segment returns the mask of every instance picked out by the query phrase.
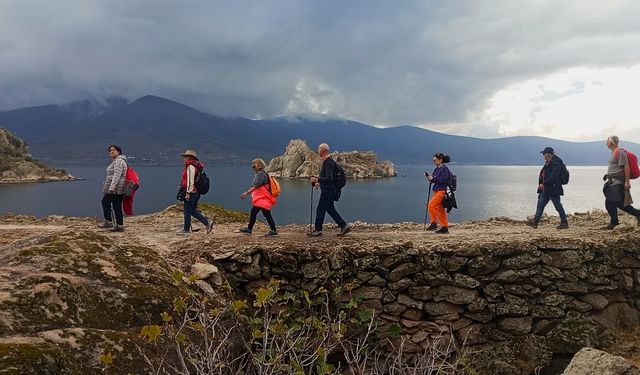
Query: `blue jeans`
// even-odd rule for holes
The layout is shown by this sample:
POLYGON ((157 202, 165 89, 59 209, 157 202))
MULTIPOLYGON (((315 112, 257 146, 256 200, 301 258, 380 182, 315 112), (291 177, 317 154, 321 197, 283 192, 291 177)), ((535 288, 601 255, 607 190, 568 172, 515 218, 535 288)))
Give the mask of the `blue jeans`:
POLYGON ((199 211, 197 209, 198 202, 200 198, 200 194, 196 192, 197 193, 190 193, 189 200, 184 200, 184 224, 183 231, 189 231, 191 226, 191 215, 206 226, 209 224, 209 220, 199 211))
POLYGON ((328 213, 339 226, 341 229, 347 225, 336 209, 334 203, 336 195, 336 190, 332 189, 321 189, 321 192, 316 212, 315 229, 317 231, 322 231, 322 227, 324 222, 325 214, 328 213))
POLYGON ((567 217, 563 207, 560 199, 560 195, 550 195, 544 192, 539 193, 536 211, 533 221, 538 224, 542 216, 544 209, 550 200, 559 214, 561 222, 567 222, 567 217))

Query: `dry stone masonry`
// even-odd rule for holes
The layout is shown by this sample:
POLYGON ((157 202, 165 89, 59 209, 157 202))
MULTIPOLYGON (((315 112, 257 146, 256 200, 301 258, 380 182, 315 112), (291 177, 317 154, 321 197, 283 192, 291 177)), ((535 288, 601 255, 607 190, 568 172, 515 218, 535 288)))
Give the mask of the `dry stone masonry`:
POLYGON ((404 340, 408 354, 432 344, 434 339, 448 334, 460 346, 465 345, 472 353, 472 362, 478 373, 531 374, 550 365, 554 356, 575 353, 585 347, 602 347, 612 329, 637 325, 640 321, 639 307, 640 244, 632 234, 611 241, 573 240, 497 241, 493 243, 461 244, 457 246, 421 245, 416 247, 412 242, 383 244, 367 248, 336 246, 328 250, 324 242, 273 249, 258 247, 250 248, 210 260, 218 267, 227 281, 238 290, 251 293, 272 278, 280 280, 293 289, 301 288, 310 291, 320 287, 340 287, 347 290, 340 298, 346 300, 357 296, 361 307, 375 311, 380 331, 400 328, 401 335, 393 340, 404 340))

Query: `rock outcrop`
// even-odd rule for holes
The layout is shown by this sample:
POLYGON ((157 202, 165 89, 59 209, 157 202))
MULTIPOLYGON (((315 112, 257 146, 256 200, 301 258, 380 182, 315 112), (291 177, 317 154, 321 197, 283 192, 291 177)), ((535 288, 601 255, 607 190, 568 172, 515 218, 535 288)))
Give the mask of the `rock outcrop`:
POLYGON ((0 128, 0 183, 46 182, 49 181, 62 181, 76 179, 62 170, 55 170, 45 166, 32 157, 28 152, 26 144, 6 129, 0 128))
MULTIPOLYGON (((321 165, 322 160, 318 154, 309 148, 305 141, 301 140, 291 140, 288 145, 284 154, 271 160, 265 171, 278 177, 287 178, 306 178, 313 175, 318 175, 321 165)), ((352 151, 350 152, 334 152, 331 154, 332 158, 343 166, 347 178, 362 179, 386 177, 396 177, 396 172, 394 164, 389 161, 377 162, 376 154, 371 151, 352 151)))
POLYGON ((585 348, 576 353, 563 375, 640 375, 640 369, 621 357, 611 355, 603 351, 591 348, 585 348))

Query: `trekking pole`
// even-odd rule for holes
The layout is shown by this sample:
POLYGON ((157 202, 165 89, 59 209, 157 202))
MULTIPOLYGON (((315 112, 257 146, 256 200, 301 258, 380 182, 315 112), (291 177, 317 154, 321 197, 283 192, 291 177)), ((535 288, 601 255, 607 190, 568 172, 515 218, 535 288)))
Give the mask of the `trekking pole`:
POLYGON ((426 231, 427 222, 428 218, 428 207, 430 198, 431 188, 432 183, 430 180, 429 184, 427 196, 426 206, 425 207, 425 211, 424 226, 423 230, 426 231))
POLYGON ((313 210, 313 202, 314 188, 313 184, 310 184, 311 188, 310 203, 310 216, 309 233, 313 232, 312 231, 313 210))

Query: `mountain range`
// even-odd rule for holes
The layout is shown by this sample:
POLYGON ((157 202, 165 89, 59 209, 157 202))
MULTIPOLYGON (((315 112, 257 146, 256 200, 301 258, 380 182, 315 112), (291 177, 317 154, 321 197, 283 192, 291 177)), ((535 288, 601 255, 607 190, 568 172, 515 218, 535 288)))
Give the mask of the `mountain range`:
MULTIPOLYGON (((268 160, 282 153, 290 139, 304 139, 312 146, 326 141, 334 150, 372 150, 382 159, 387 159, 397 164, 430 164, 431 156, 438 151, 450 154, 453 162, 468 164, 504 164, 521 165, 542 163, 540 150, 550 145, 569 165, 604 165, 609 155, 604 140, 595 142, 571 142, 531 136, 485 139, 444 134, 412 126, 380 128, 349 120, 299 117, 258 120, 243 118, 222 118, 161 97, 148 95, 131 102, 119 97, 99 101, 90 99, 61 105, 56 104, 18 109, 0 112, 0 126, 8 129, 27 142, 33 155, 41 160, 57 163, 103 163, 107 156, 108 144, 118 144, 133 162, 151 164, 181 164, 180 154, 187 148, 196 150, 202 160, 211 163, 243 163, 257 157, 268 160)), ((640 151, 640 144, 626 143, 626 147, 640 151)))

